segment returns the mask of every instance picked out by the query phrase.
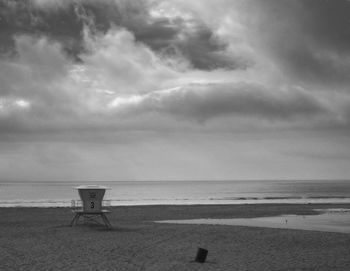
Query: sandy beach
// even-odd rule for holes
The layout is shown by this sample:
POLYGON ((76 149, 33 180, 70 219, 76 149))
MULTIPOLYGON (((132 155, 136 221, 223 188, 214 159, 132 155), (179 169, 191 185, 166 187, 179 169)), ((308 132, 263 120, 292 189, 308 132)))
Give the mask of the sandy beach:
POLYGON ((236 218, 270 216, 285 214, 301 214, 306 215, 315 214, 314 209, 339 208, 350 208, 350 205, 286 205, 220 205, 112 207, 109 217, 114 229, 107 230, 99 225, 81 223, 75 227, 69 227, 73 214, 69 208, 0 208, 0 270, 350 270, 350 234, 296 230, 246 227, 240 226, 197 225, 162 224, 153 222, 160 220, 206 218, 236 218), (202 264, 193 261, 199 246, 209 250, 206 263, 202 264))

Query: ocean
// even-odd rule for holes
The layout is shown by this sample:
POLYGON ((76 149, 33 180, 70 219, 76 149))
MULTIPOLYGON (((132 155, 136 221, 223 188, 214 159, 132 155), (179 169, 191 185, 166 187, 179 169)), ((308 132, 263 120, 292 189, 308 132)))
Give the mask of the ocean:
POLYGON ((243 204, 276 203, 295 203, 299 204, 312 203, 350 203, 350 180, 309 180, 305 181, 297 180, 263 180, 259 181, 138 181, 90 182, 86 183, 80 182, 0 182, 0 207, 71 207, 71 201, 79 199, 78 193, 75 187, 86 184, 97 184, 106 186, 110 188, 106 193, 105 197, 112 206, 139 205, 191 204, 243 204))

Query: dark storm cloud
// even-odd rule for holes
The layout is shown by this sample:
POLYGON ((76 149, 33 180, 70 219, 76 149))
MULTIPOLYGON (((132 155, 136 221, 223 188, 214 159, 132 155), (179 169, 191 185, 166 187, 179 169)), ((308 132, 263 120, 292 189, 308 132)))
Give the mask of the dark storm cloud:
MULTIPOLYGON (((212 30, 204 24, 198 24, 191 27, 191 31, 183 31, 182 36, 184 37, 180 40, 175 39, 170 43, 168 39, 163 42, 164 46, 163 45, 164 52, 172 54, 172 49, 176 48, 192 63, 195 68, 206 70, 211 70, 219 68, 234 69, 244 69, 249 66, 249 62, 237 57, 233 57, 225 51, 227 44, 216 38, 212 30)), ((181 27, 181 23, 179 29, 185 29, 185 27, 181 27)))
POLYGON ((136 40, 146 44, 156 51, 168 57, 172 57, 177 53, 186 58, 194 68, 209 70, 217 68, 233 69, 246 67, 247 63, 240 59, 236 59, 225 52, 227 44, 217 39, 211 29, 203 22, 197 18, 190 18, 190 24, 182 17, 173 18, 161 17, 153 18, 150 14, 151 5, 145 1, 114 1, 110 0, 96 1, 85 0, 79 1, 67 1, 63 3, 56 1, 51 1, 17 0, 10 1, 0 0, 0 48, 2 52, 13 51, 14 45, 14 36, 19 34, 44 35, 63 44, 65 52, 79 60, 79 54, 84 51, 83 32, 84 25, 89 24, 90 29, 105 33, 113 26, 125 27, 135 35, 136 40))
POLYGON ((84 24, 77 17, 73 8, 67 8, 43 9, 36 7, 30 0, 22 1, 15 0, 11 1, 2 0, 0 3, 0 29, 1 51, 14 50, 15 43, 14 36, 23 34, 41 36, 39 35, 44 35, 54 40, 62 42, 66 51, 75 55, 82 49, 81 38, 81 31, 84 24))

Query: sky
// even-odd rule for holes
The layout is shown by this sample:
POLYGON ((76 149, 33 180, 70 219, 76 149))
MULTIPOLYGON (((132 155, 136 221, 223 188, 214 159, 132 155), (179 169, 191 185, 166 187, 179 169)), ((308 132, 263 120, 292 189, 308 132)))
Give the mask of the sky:
POLYGON ((264 179, 349 179, 350 173, 350 1, 344 0, 186 0, 98 0, 0 0, 0 181, 83 181, 168 180, 241 180, 264 179))

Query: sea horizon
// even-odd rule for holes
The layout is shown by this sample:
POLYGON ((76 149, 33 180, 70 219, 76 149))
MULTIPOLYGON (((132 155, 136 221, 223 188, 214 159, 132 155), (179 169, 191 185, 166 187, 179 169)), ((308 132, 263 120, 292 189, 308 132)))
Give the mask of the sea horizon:
POLYGON ((224 204, 265 204, 278 203, 297 204, 320 203, 350 203, 350 180, 247 180, 217 180, 213 181, 205 180, 180 181, 168 180, 161 181, 157 180, 150 181, 53 181, 49 182, 35 181, 0 182, 0 207, 70 207, 72 200, 80 200, 75 187, 85 184, 95 184, 104 185, 110 188, 106 193, 105 198, 110 206, 156 205, 180 205, 211 204, 215 205, 224 204))

